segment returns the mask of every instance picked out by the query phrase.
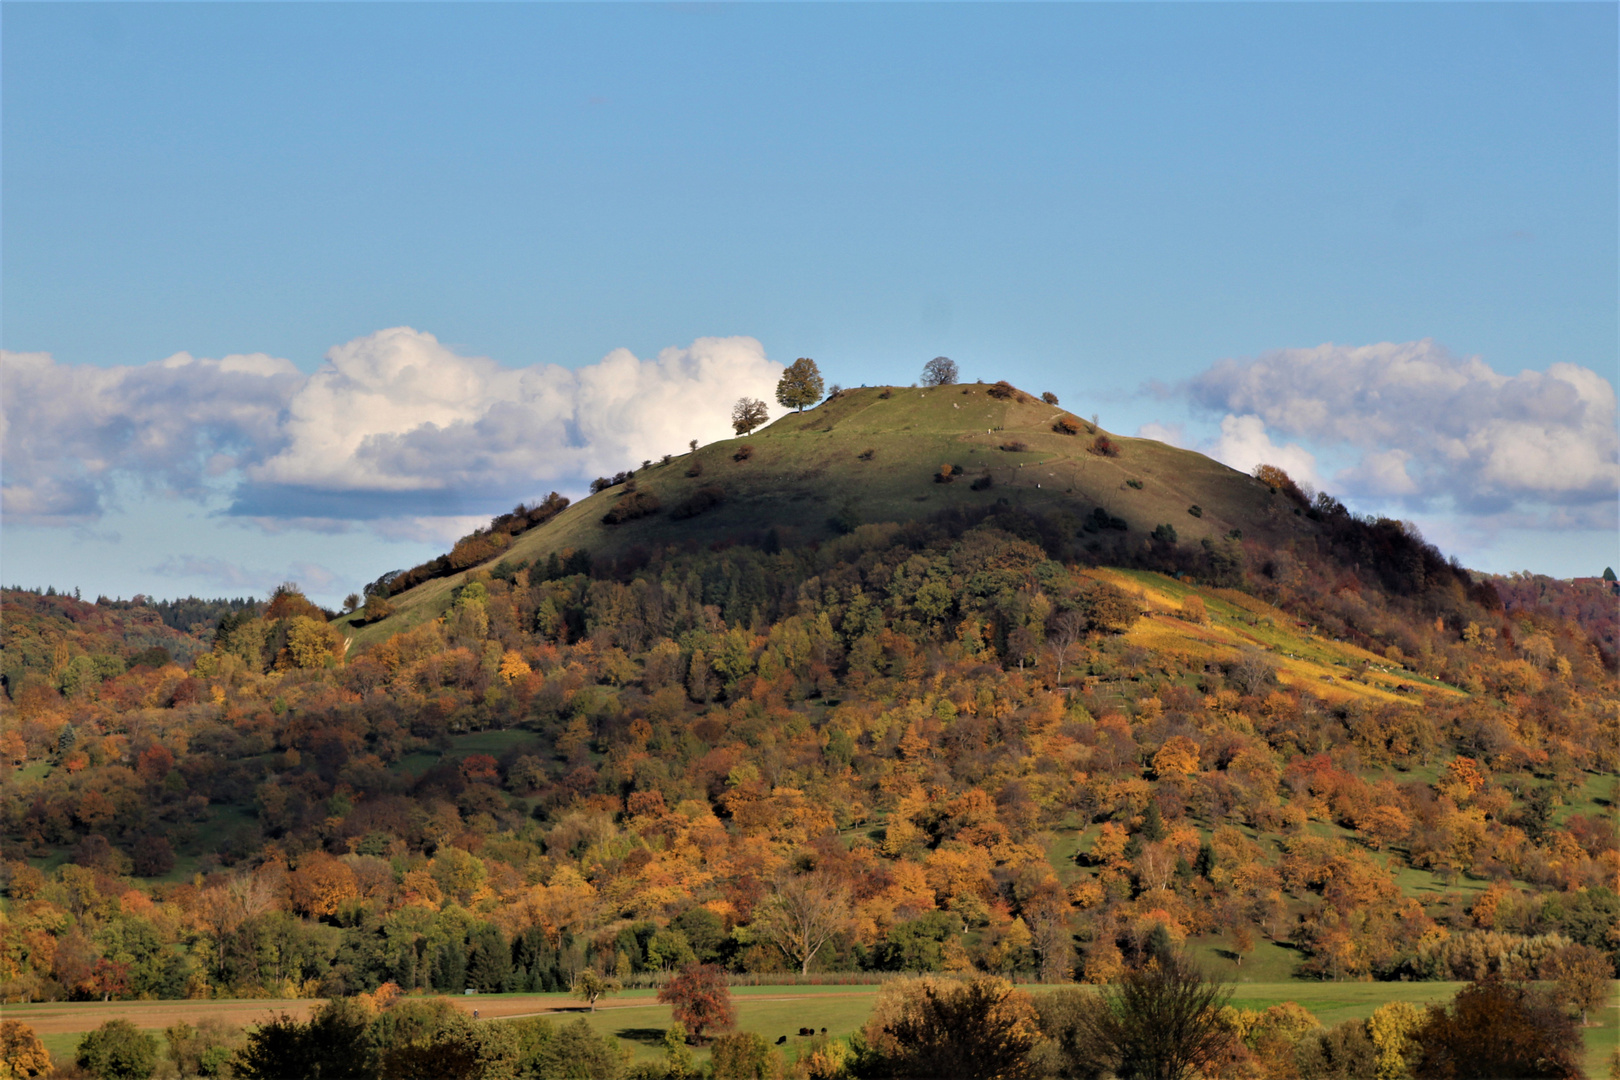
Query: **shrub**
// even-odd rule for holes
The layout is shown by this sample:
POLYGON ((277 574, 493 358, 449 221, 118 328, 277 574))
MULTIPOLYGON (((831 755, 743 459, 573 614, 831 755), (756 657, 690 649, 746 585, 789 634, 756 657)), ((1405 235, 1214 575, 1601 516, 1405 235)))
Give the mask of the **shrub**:
POLYGON ((656 495, 648 491, 634 491, 625 493, 602 518, 604 524, 612 525, 656 514, 661 508, 661 504, 656 495))
POLYGON ((892 396, 892 390, 885 388, 878 396, 880 400, 890 399, 892 396))
POLYGON ((1117 457, 1119 453, 1119 447, 1107 434, 1098 434, 1093 440, 1089 451, 1103 457, 1117 457))
POLYGON ((989 473, 985 473, 973 481, 970 486, 970 490, 980 491, 989 489, 993 484, 993 479, 989 473))
POLYGON ((744 462, 750 459, 754 451, 752 444, 746 444, 737 448, 733 455, 733 460, 737 462, 744 462))
POLYGON ((1201 506, 1194 504, 1189 507, 1187 512, 1196 518, 1201 518, 1203 513, 1201 506))
POLYGON ((1080 425, 1074 418, 1065 416, 1058 419, 1053 425, 1053 430, 1060 434, 1074 436, 1079 433, 1080 425))
POLYGON ((1041 399, 1044 403, 1055 406, 1059 404, 1059 399, 1054 393, 1047 391, 1042 393, 1041 399))
POLYGON ((1000 449, 1007 452, 1013 452, 1017 453, 1026 452, 1028 448, 1027 444, 1019 440, 1009 440, 1000 445, 1000 449))
POLYGON ((954 482, 957 471, 956 467, 950 464, 942 464, 937 472, 934 476, 934 482, 939 483, 948 484, 954 482))
POLYGON ((723 489, 716 485, 704 485, 670 510, 670 518, 678 520, 683 520, 697 516, 722 504, 726 498, 723 489))
POLYGON ((686 471, 686 476, 691 477, 696 477, 701 476, 703 471, 702 462, 695 458, 690 462, 686 471))
POLYGON ((711 1067, 713 1080, 775 1080, 782 1074, 782 1064, 778 1055, 759 1034, 751 1032, 740 1032, 716 1037, 711 1050, 711 1067))
POLYGON ((933 977, 901 980, 885 985, 866 1031, 866 1042, 884 1057, 885 1074, 904 1077, 1012 1078, 1037 1076, 1031 1056, 1041 1035, 1031 998, 1000 977, 982 975, 964 983, 933 977))
POLYGON ((85 1035, 78 1045, 76 1062, 81 1069, 100 1080, 148 1080, 157 1065, 158 1041, 150 1034, 140 1031, 128 1020, 110 1020, 85 1035))
POLYGON ((394 607, 386 598, 373 594, 366 601, 360 611, 359 618, 354 621, 359 624, 369 624, 377 622, 394 613, 394 607))
POLYGON ((1126 480, 1126 485, 1131 488, 1137 490, 1141 490, 1145 487, 1143 481, 1134 478, 1126 480))
POLYGON ((992 385, 987 392, 993 399, 1004 400, 1014 398, 1019 393, 1012 385, 1005 380, 1001 380, 992 385))
POLYGON ((858 460, 865 461, 871 460, 875 455, 875 448, 870 447, 865 449, 857 455, 858 460))

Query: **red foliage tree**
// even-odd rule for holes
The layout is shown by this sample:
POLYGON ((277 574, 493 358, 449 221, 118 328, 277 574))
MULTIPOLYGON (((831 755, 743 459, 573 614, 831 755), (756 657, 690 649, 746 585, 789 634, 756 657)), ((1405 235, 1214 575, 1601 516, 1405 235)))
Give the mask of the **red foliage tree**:
POLYGON ((658 992, 658 1000, 671 1006, 673 1019, 684 1026, 693 1042, 702 1044, 708 1032, 729 1028, 735 1024, 735 1012, 722 968, 711 964, 692 964, 685 968, 658 992))

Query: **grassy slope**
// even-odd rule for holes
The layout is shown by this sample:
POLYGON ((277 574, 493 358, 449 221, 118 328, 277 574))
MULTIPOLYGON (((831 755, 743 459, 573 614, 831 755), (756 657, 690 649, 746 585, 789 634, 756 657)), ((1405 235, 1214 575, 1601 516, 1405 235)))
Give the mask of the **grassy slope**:
MULTIPOLYGON (((724 440, 638 472, 637 485, 658 495, 665 512, 616 526, 603 525, 600 518, 624 493, 620 486, 582 500, 545 525, 517 537, 502 559, 541 560, 553 552, 584 549, 600 555, 619 554, 634 547, 758 538, 775 526, 787 542, 810 542, 831 535, 828 519, 849 505, 863 521, 923 519, 945 508, 986 506, 999 500, 1044 511, 1063 509, 1083 516, 1099 505, 1128 522, 1133 536, 1144 537, 1159 523, 1173 523, 1183 543, 1222 537, 1236 527, 1247 536, 1280 539, 1309 529, 1260 483, 1202 455, 1150 440, 1112 436, 1122 451, 1108 459, 1088 452, 1092 439, 1083 424, 1078 437, 1056 433, 1052 424, 1068 411, 1026 396, 1019 400, 993 400, 983 384, 934 388, 865 388, 853 390, 804 413, 790 414, 745 438, 724 440), (725 505, 695 518, 676 522, 667 513, 697 488, 717 484, 727 493, 725 505), (964 470, 963 481, 934 484, 933 476, 947 463, 964 470), (995 486, 973 492, 969 482, 988 471, 995 486), (749 461, 734 461, 735 450, 746 444, 754 448, 749 461), (1014 438, 1028 445, 1021 453, 999 447, 1014 438), (702 467, 700 477, 686 475, 694 460, 702 467), (1202 507, 1202 518, 1188 513, 1193 504, 1202 507)), ((360 648, 442 613, 466 573, 425 583, 393 599, 397 614, 372 626, 355 629, 347 616, 339 624, 360 648)))

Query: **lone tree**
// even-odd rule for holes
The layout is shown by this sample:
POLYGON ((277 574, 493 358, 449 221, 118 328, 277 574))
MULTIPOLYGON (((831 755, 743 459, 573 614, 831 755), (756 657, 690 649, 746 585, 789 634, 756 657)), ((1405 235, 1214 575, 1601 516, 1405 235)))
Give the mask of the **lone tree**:
POLYGON ((615 993, 622 989, 618 979, 604 975, 593 968, 587 967, 580 970, 575 976, 572 983, 572 995, 587 1002, 591 1011, 595 1012, 597 1000, 603 996, 615 993))
POLYGON ((821 400, 824 392, 824 383, 815 361, 808 358, 799 358, 785 370, 777 386, 776 398, 781 405, 798 411, 821 400))
POLYGON ((754 926, 806 974, 814 957, 828 940, 848 923, 850 914, 848 889, 820 872, 778 880, 772 893, 756 911, 754 926))
POLYGON ((923 385, 933 387, 955 384, 958 380, 959 374, 958 366, 950 358, 943 356, 938 356, 927 363, 924 367, 921 380, 923 385))
POLYGON ((746 435, 769 420, 766 402, 746 396, 738 399, 733 408, 731 418, 735 433, 739 436, 746 435))
POLYGON ((1142 968, 1125 973, 1105 995, 1104 1006, 1084 1017, 1091 1044, 1103 1053, 1119 1076, 1150 1080, 1186 1080, 1223 1049, 1229 1036, 1219 1016, 1230 995, 1230 988, 1208 979, 1197 965, 1183 953, 1168 950, 1142 968))
POLYGON ((735 1014, 723 970, 716 965, 693 964, 686 967, 658 992, 657 1001, 670 1005, 673 1019, 685 1029, 694 1043, 701 1045, 709 1032, 733 1027, 735 1014))

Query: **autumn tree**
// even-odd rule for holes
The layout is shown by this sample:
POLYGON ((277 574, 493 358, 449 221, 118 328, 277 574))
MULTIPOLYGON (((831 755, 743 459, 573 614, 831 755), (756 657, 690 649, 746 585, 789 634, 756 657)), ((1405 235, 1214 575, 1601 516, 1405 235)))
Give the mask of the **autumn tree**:
POLYGON ((657 1001, 670 1005, 673 1019, 685 1028, 693 1042, 701 1045, 709 1033, 731 1027, 735 1022, 735 1012, 723 969, 711 964, 693 964, 685 968, 658 991, 657 1001))
POLYGON ((1424 1025, 1413 1034, 1423 1052, 1414 1071, 1417 1080, 1572 1080, 1583 1076, 1581 1036, 1575 1022, 1542 992, 1492 976, 1461 988, 1450 1006, 1430 1005, 1424 1025))
POLYGON ((924 386, 935 387, 953 384, 958 381, 959 373, 957 364, 946 356, 938 356, 928 362, 923 369, 921 382, 924 386))
POLYGON ((820 401, 824 392, 824 382, 815 361, 808 358, 799 358, 785 370, 777 386, 776 397, 780 405, 800 411, 820 401))
POLYGON ((43 1043, 30 1026, 15 1020, 0 1020, 0 1068, 6 1069, 0 1075, 9 1079, 15 1077, 19 1079, 43 1076, 52 1070, 51 1059, 43 1043))
POLYGON ((1609 995, 1613 970, 1607 957, 1599 950, 1578 943, 1567 946, 1556 954, 1551 965, 1557 996, 1580 1012, 1583 1026, 1589 1023, 1588 1015, 1590 1010, 1601 1007, 1609 995))
POLYGON ((733 408, 731 418, 734 431, 738 436, 746 435, 763 424, 768 420, 768 406, 761 400, 745 396, 738 399, 733 408))
POLYGON ((849 923, 850 915, 850 895, 847 887, 823 872, 779 879, 766 901, 756 909, 753 927, 779 948, 788 959, 800 967, 801 973, 806 974, 814 957, 832 936, 849 923))

